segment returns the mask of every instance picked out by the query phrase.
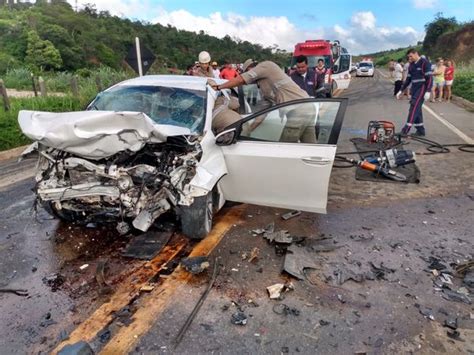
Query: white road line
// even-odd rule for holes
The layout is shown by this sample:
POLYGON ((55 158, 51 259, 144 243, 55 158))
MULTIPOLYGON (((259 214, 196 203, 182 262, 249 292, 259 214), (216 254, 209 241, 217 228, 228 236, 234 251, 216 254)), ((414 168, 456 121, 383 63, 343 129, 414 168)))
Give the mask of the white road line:
POLYGON ((378 69, 377 68, 377 72, 383 77, 388 79, 390 77, 387 76, 378 69))
MULTIPOLYGON (((435 118, 448 128, 459 137, 468 144, 474 144, 474 140, 468 136, 448 121, 440 116, 429 107, 425 104, 423 104, 423 108, 435 118)), ((377 70, 381 76, 392 82, 394 80, 392 80, 378 69, 377 70)))
POLYGON ((474 144, 474 140, 468 136, 448 121, 441 117, 431 109, 431 108, 424 104, 423 108, 435 118, 457 135, 468 144, 474 144))

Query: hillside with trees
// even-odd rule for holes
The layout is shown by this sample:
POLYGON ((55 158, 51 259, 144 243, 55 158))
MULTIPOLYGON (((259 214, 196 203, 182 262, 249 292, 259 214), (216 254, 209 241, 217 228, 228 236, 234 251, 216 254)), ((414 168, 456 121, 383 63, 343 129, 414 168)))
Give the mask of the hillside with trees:
POLYGON ((174 27, 137 21, 113 16, 108 11, 97 11, 93 4, 86 5, 77 12, 66 2, 61 0, 52 0, 49 4, 44 0, 38 0, 35 4, 21 3, 10 5, 0 4, 0 75, 8 70, 26 66, 32 71, 74 71, 85 68, 92 69, 99 66, 106 66, 119 70, 125 67, 123 60, 136 35, 154 53, 157 59, 153 69, 158 72, 160 68, 184 68, 195 61, 199 52, 205 50, 210 52, 213 59, 221 63, 225 60, 233 62, 241 62, 250 57, 257 59, 270 59, 284 66, 289 62, 289 53, 273 48, 265 48, 257 44, 231 38, 227 36, 221 39, 206 34, 202 31, 198 33, 179 30, 174 27))
POLYGON ((372 52, 359 57, 372 57, 376 65, 385 65, 392 59, 396 60, 405 58, 407 50, 412 47, 418 49, 421 53, 433 58, 442 57, 451 59, 458 63, 463 63, 467 64, 474 60, 474 21, 466 23, 460 23, 453 17, 444 17, 442 13, 438 13, 433 20, 425 25, 426 34, 424 40, 411 46, 373 53, 372 52))

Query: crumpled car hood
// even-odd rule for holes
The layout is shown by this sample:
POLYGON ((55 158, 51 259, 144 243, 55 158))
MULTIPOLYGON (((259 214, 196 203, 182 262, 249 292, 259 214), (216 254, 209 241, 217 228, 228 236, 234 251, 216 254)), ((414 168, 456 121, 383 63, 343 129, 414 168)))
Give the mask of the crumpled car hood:
POLYGON ((56 113, 21 110, 18 119, 21 130, 27 137, 40 143, 45 146, 61 150, 86 158, 96 160, 109 157, 119 152, 127 150, 135 152, 141 150, 146 143, 160 143, 165 142, 168 136, 188 135, 192 132, 187 128, 157 124, 144 113, 132 112, 92 111, 85 111, 61 113, 56 113))

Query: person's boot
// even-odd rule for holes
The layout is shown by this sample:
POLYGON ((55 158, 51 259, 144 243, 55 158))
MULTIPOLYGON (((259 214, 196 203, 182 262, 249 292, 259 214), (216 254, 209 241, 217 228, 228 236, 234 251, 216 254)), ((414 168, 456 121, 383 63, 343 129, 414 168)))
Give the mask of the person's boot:
POLYGON ((408 135, 409 132, 411 127, 407 125, 406 125, 402 128, 401 133, 403 135, 408 135))
POLYGON ((412 134, 413 136, 424 137, 426 135, 424 130, 418 130, 412 134))

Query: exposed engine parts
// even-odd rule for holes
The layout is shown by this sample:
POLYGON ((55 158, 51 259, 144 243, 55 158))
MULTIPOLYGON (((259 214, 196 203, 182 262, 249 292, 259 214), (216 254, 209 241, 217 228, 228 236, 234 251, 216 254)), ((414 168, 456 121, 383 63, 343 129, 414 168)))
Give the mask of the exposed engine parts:
POLYGON ((190 199, 184 194, 189 193, 189 183, 196 174, 196 167, 202 155, 200 143, 192 143, 183 138, 175 138, 165 143, 146 144, 139 152, 121 152, 112 157, 93 162, 56 149, 39 146, 39 168, 36 178, 36 189, 38 201, 50 212, 66 220, 82 222, 117 222, 117 228, 120 233, 127 233, 131 226, 145 232, 161 214, 179 205, 189 205, 190 199))

